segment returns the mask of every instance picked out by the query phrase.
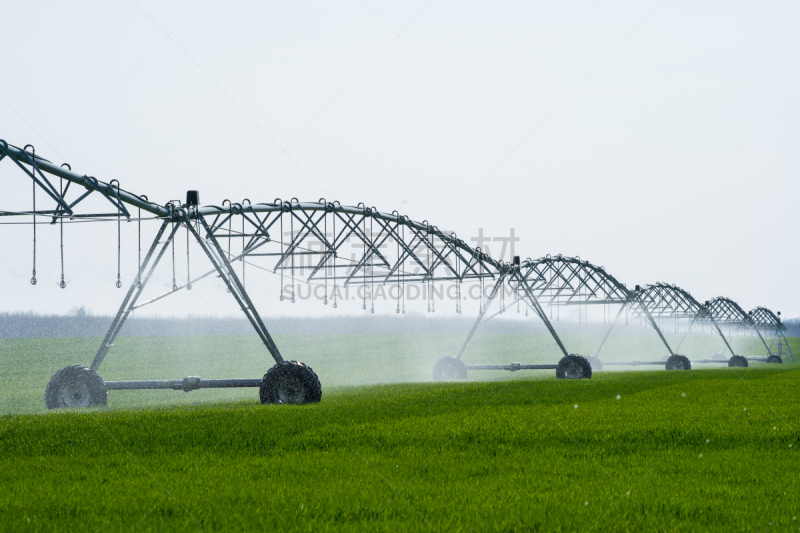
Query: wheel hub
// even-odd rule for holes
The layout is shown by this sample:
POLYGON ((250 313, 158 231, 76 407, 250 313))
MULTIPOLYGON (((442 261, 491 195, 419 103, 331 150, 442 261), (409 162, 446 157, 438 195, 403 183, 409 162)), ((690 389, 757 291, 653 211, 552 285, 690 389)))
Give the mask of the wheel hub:
POLYGON ((276 390, 279 403, 290 404, 302 403, 305 393, 305 388, 302 382, 294 376, 287 376, 279 383, 276 390))
POLYGON ((89 407, 91 399, 89 388, 85 383, 72 381, 65 384, 59 390, 58 396, 61 404, 66 407, 89 407))
POLYGON ((576 363, 572 363, 567 365, 565 369, 565 375, 567 379, 579 379, 583 377, 583 371, 581 367, 576 363))

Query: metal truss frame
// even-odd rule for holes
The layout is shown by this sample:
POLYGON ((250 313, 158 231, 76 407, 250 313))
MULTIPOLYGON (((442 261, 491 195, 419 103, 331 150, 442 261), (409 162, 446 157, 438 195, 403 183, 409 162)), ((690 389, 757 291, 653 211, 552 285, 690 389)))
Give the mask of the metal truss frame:
MULTIPOLYGON (((220 276, 276 363, 284 360, 245 288, 245 264, 288 278, 289 284, 281 283, 281 300, 286 286, 290 297, 294 302, 296 283, 324 284, 326 305, 331 284, 334 305, 338 286, 358 285, 370 288, 370 299, 374 298, 373 285, 397 285, 399 313, 401 297, 405 299, 405 283, 429 283, 428 299, 435 302, 434 280, 454 283, 458 289, 457 310, 461 310, 461 283, 493 281, 493 289, 457 355, 459 361, 481 323, 486 321, 487 310, 505 284, 542 320, 564 356, 570 355, 544 309, 562 306, 617 305, 621 307, 596 351, 597 357, 623 312, 629 309, 653 328, 670 354, 674 355, 655 318, 663 316, 677 316, 712 322, 730 350, 734 353, 716 322, 752 327, 770 352, 754 321, 733 302, 720 297, 702 306, 684 290, 661 283, 632 291, 602 268, 576 257, 546 256, 535 260, 515 258, 513 264, 502 262, 426 221, 415 222, 397 212, 385 213, 361 204, 349 207, 322 199, 315 203, 276 199, 270 203, 233 203, 225 199, 221 206, 170 202, 161 206, 121 188, 118 181, 104 182, 72 171, 68 165, 58 166, 35 154, 33 147, 18 148, 0 139, 0 160, 9 159, 34 183, 34 207, 36 190, 42 190, 53 204, 46 209, 23 211, 0 211, 0 216, 42 216, 64 223, 78 219, 131 218, 131 207, 138 208, 163 221, 90 367, 97 371, 131 312, 166 297, 210 275, 220 276), (181 226, 190 233, 214 268, 167 292, 140 303, 142 292, 181 226), (94 194, 108 202, 110 212, 84 211, 84 200, 94 194), (232 265, 241 262, 241 278, 232 265), (56 188, 54 177, 62 180, 56 188)), ((184 390, 214 386, 257 386, 258 380, 186 380, 179 382, 108 382, 110 388, 176 388, 180 382, 184 390)), ((513 365, 479 365, 468 368, 501 368, 512 370, 527 368, 553 368, 557 365, 513 365)), ((764 327, 775 327, 776 317, 758 309, 757 318, 764 327)))
MULTIPOLYGON (((655 284, 645 286, 641 291, 640 296, 642 303, 654 317, 667 317, 677 319, 691 319, 691 323, 675 349, 678 351, 696 322, 709 322, 717 332, 732 356, 736 355, 728 340, 717 323, 715 318, 704 305, 699 303, 689 292, 675 285, 660 282, 655 284)), ((710 362, 704 358, 700 362, 710 362)))
MULTIPOLYGON (((46 216, 62 222, 82 218, 104 219, 130 217, 128 206, 139 208, 161 220, 161 226, 122 302, 91 364, 91 370, 98 370, 132 311, 175 293, 177 289, 190 288, 192 283, 214 274, 222 279, 277 364, 284 360, 244 286, 244 267, 241 280, 232 265, 233 261, 275 260, 268 270, 274 273, 287 274, 292 282, 292 299, 295 282, 324 283, 332 283, 369 285, 395 283, 404 290, 406 284, 439 281, 461 282, 502 278, 507 265, 470 246, 453 233, 445 233, 426 221, 416 222, 396 212, 388 214, 360 204, 354 207, 324 201, 301 203, 296 200, 254 204, 223 202, 223 207, 186 205, 170 202, 162 206, 122 189, 116 180, 107 183, 72 171, 68 166, 58 166, 36 155, 32 147, 19 148, 0 140, 0 160, 10 159, 34 182, 34 192, 41 188, 55 203, 55 208, 0 212, 0 216, 46 216), (142 292, 181 226, 190 232, 214 268, 168 292, 139 304, 142 292), (78 212, 81 202, 95 192, 107 200, 116 212, 78 212), (68 186, 56 188, 48 176, 65 180, 68 186), (73 183, 86 190, 75 194, 69 187, 73 183), (242 249, 232 252, 231 243, 240 241, 242 249)), ((107 382, 108 389, 153 388, 175 388, 181 382, 183 391, 212 386, 258 386, 261 380, 243 379, 202 381, 187 377, 183 382, 165 381, 107 382)))
POLYGON ((768 352, 783 357, 785 348, 787 355, 794 363, 795 359, 784 334, 786 327, 780 320, 780 311, 776 314, 764 307, 757 307, 748 313, 755 327, 764 329, 764 336, 770 340, 768 352), (775 348, 777 342, 777 353, 772 350, 775 348))
MULTIPOLYGON (((767 352, 767 356, 774 355, 767 344, 750 315, 743 310, 737 303, 729 298, 723 297, 717 297, 706 302, 704 306, 708 315, 714 319, 718 324, 724 324, 753 331, 758 337, 767 352)), ((758 360, 762 358, 749 357, 748 359, 758 360)))
MULTIPOLYGON (((655 320, 641 300, 639 292, 630 290, 602 267, 584 260, 557 255, 544 257, 534 260, 528 259, 509 265, 503 275, 518 298, 524 300, 545 325, 564 356, 571 355, 543 307, 591 305, 620 305, 620 308, 597 349, 592 357, 597 358, 623 312, 630 307, 647 322, 658 335, 670 354, 675 355, 655 320)), ((461 359, 478 326, 483 322, 487 309, 495 297, 502 282, 502 276, 495 285, 484 309, 480 313, 456 358, 461 359)), ((555 368, 557 365, 523 365, 515 364, 499 366, 510 371, 528 368, 555 368)), ((482 369, 498 365, 468 365, 466 369, 482 369)))

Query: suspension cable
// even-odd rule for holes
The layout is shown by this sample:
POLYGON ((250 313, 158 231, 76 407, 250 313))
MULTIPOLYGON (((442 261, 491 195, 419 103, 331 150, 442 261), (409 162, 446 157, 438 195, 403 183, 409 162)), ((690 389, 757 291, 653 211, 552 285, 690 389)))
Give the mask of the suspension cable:
MULTIPOLYGON (((400 280, 402 273, 400 263, 401 259, 400 244, 399 240, 396 237, 397 257, 397 269, 398 273, 397 282, 397 304, 396 313, 399 314, 400 312, 400 301, 401 297, 400 290, 400 280)), ((397 231, 399 228, 399 222, 395 229, 395 236, 397 236, 397 231)))
MULTIPOLYGON (((60 233, 60 251, 61 273, 61 280, 59 285, 63 290, 66 286, 64 272, 64 255, 63 232, 63 212, 61 217, 59 217, 60 233)), ((63 178, 60 178, 60 188, 59 188, 61 197, 63 200, 63 178)))
POLYGON ((118 251, 117 266, 118 268, 116 284, 117 289, 122 287, 121 278, 121 202, 119 199, 119 183, 117 180, 113 180, 109 183, 113 186, 116 181, 117 194, 118 210, 117 216, 118 242, 118 251))
POLYGON ((175 224, 173 221, 172 226, 173 230, 172 231, 171 243, 172 251, 172 275, 173 291, 177 291, 178 289, 176 282, 176 275, 175 252, 175 242, 174 235, 175 231, 174 228, 175 224))
POLYGON ((245 280, 245 268, 246 264, 245 259, 245 250, 246 246, 245 231, 244 201, 246 200, 250 203, 248 199, 243 199, 241 205, 242 227, 242 244, 243 242, 242 251, 242 255, 241 259, 242 265, 242 285, 244 288, 245 280))
POLYGON ((427 278, 426 282, 427 288, 426 298, 427 308, 427 312, 430 313, 431 311, 431 281, 432 277, 431 266, 431 251, 429 242, 430 238, 430 230, 429 225, 426 220, 426 232, 425 239, 427 251, 427 278))
MULTIPOLYGON (((33 230, 33 260, 32 277, 30 281, 32 285, 37 285, 36 270, 37 233, 36 224, 36 182, 34 178, 32 181, 32 198, 33 208, 32 212, 33 230)), ((35 148, 31 145, 26 145, 24 148, 25 152, 29 146, 31 149, 31 155, 32 165, 31 173, 34 174, 35 170, 33 161, 35 157, 35 148)))
POLYGON ((481 248, 475 248, 478 252, 478 260, 480 269, 479 282, 480 293, 479 298, 479 313, 483 313, 484 287, 483 269, 482 254, 481 248))
POLYGON ((281 256, 280 279, 280 301, 285 301, 284 290, 284 266, 283 264, 285 252, 285 243, 284 241, 285 237, 283 227, 283 202, 281 199, 280 224, 280 232, 281 256))
POLYGON ((362 217, 362 230, 364 237, 362 240, 363 246, 363 254, 361 262, 362 264, 362 310, 366 310, 366 270, 365 266, 366 252, 366 207, 364 210, 362 217))
MULTIPOLYGON (((323 255, 324 261, 323 267, 324 269, 324 298, 323 302, 326 306, 328 302, 328 267, 327 256, 328 256, 327 252, 323 255)), ((327 248, 328 243, 327 222, 327 202, 325 202, 326 208, 324 218, 324 244, 327 248)))
MULTIPOLYGON (((295 303, 295 257, 294 250, 290 248, 289 252, 291 256, 291 266, 290 273, 292 286, 291 297, 291 303, 295 303)), ((293 205, 290 200, 290 246, 294 244, 294 239, 293 222, 294 218, 293 211, 293 205)))
POLYGON ((461 275, 460 257, 457 253, 455 262, 457 275, 456 286, 457 291, 456 292, 457 303, 456 308, 456 313, 459 314, 462 312, 461 293, 461 282, 462 284, 461 275))
POLYGON ((334 200, 333 209, 333 232, 332 236, 333 250, 333 277, 334 281, 333 300, 333 308, 337 308, 337 293, 338 289, 337 282, 336 257, 337 259, 336 242, 337 238, 336 233, 336 223, 335 204, 334 200))
MULTIPOLYGON (((137 289, 141 289, 142 286, 141 281, 141 206, 138 209, 137 231, 138 243, 138 259, 137 282, 137 289)), ((146 201, 148 200, 146 195, 139 196, 146 201)))
MULTIPOLYGON (((405 314, 406 310, 405 309, 405 303, 406 297, 405 293, 406 275, 404 267, 405 260, 404 258, 401 265, 402 271, 402 275, 401 273, 402 279, 402 314, 405 314)), ((405 244, 405 223, 401 229, 402 234, 401 237, 405 244)))
POLYGON ((371 308, 370 312, 374 314, 374 303, 375 299, 374 290, 374 255, 375 255, 372 251, 374 244, 373 240, 374 238, 374 232, 373 225, 374 217, 370 215, 370 243, 371 247, 370 254, 370 278, 371 284, 370 292, 371 304, 371 308))
MULTIPOLYGON (((432 270, 435 270, 435 264, 431 270, 429 265, 429 269, 431 272, 430 279, 432 291, 431 294, 431 312, 435 312, 435 287, 434 274, 432 270)), ((434 247, 434 241, 435 237, 431 232, 430 236, 430 240, 431 252, 429 256, 430 257, 434 254, 432 254, 434 247)), ((435 259, 432 261, 435 263, 435 259)))
POLYGON ((191 278, 190 273, 190 252, 189 248, 190 242, 190 231, 188 223, 186 226, 186 245, 187 267, 187 290, 192 290, 191 278))

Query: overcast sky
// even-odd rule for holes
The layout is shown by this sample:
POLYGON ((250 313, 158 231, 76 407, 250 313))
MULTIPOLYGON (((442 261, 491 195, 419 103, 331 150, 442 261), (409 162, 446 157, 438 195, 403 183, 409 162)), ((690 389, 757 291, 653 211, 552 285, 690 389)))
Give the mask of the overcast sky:
MULTIPOLYGON (((800 229, 800 2, 577 1, 573 2, 471 2, 440 0, 393 2, 190 2, 6 2, 0 22, 0 45, 5 52, 0 77, 0 138, 16 145, 34 144, 39 155, 105 181, 118 178, 122 187, 162 204, 198 188, 202 203, 220 204, 223 199, 271 202, 275 197, 315 201, 321 197, 351 206, 361 202, 387 212, 395 210, 466 237, 479 234, 505 236, 514 228, 522 258, 555 254, 576 255, 600 265, 629 286, 664 281, 682 286, 701 300, 725 294, 748 310, 761 304, 789 316, 800 315, 799 237, 800 229)), ((67 288, 61 291, 57 227, 39 227, 38 286, 31 286, 31 226, 0 226, 0 311, 64 312, 81 304, 97 312, 114 312, 125 291, 116 289, 116 225, 84 224, 65 235, 67 288)), ((30 182, 6 161, 0 163, 0 210, 30 208, 30 182)), ((223 294, 197 292, 157 311, 170 314, 235 312, 223 294)), ((136 234, 130 223, 122 227, 124 286, 134 277, 136 234)), ((270 305, 264 314, 283 312, 270 305)))

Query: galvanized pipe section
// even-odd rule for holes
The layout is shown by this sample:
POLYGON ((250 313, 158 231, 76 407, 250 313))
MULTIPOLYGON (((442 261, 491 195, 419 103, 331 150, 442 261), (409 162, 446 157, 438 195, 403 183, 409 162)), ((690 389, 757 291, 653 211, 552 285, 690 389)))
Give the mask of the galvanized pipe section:
POLYGON ((552 370, 557 369, 558 365, 556 364, 527 364, 513 363, 504 365, 500 364, 478 365, 466 365, 467 370, 500 370, 513 371, 511 372, 522 370, 552 370))
MULTIPOLYGON (((33 160, 42 171, 59 177, 82 186, 89 191, 97 190, 110 196, 115 196, 118 192, 120 200, 148 212, 160 217, 171 217, 171 211, 164 207, 145 200, 125 190, 116 188, 108 183, 98 180, 96 185, 86 176, 82 176, 65 168, 58 166, 47 160, 38 156, 34 156, 33 160)), ((11 157, 24 163, 25 157, 23 149, 6 143, 0 139, 0 149, 5 149, 11 157)))
POLYGON ((160 389, 183 390, 187 392, 194 390, 206 388, 229 388, 260 387, 262 380, 261 378, 255 379, 201 379, 198 377, 188 377, 181 380, 141 380, 119 381, 105 381, 106 390, 137 390, 160 389))

